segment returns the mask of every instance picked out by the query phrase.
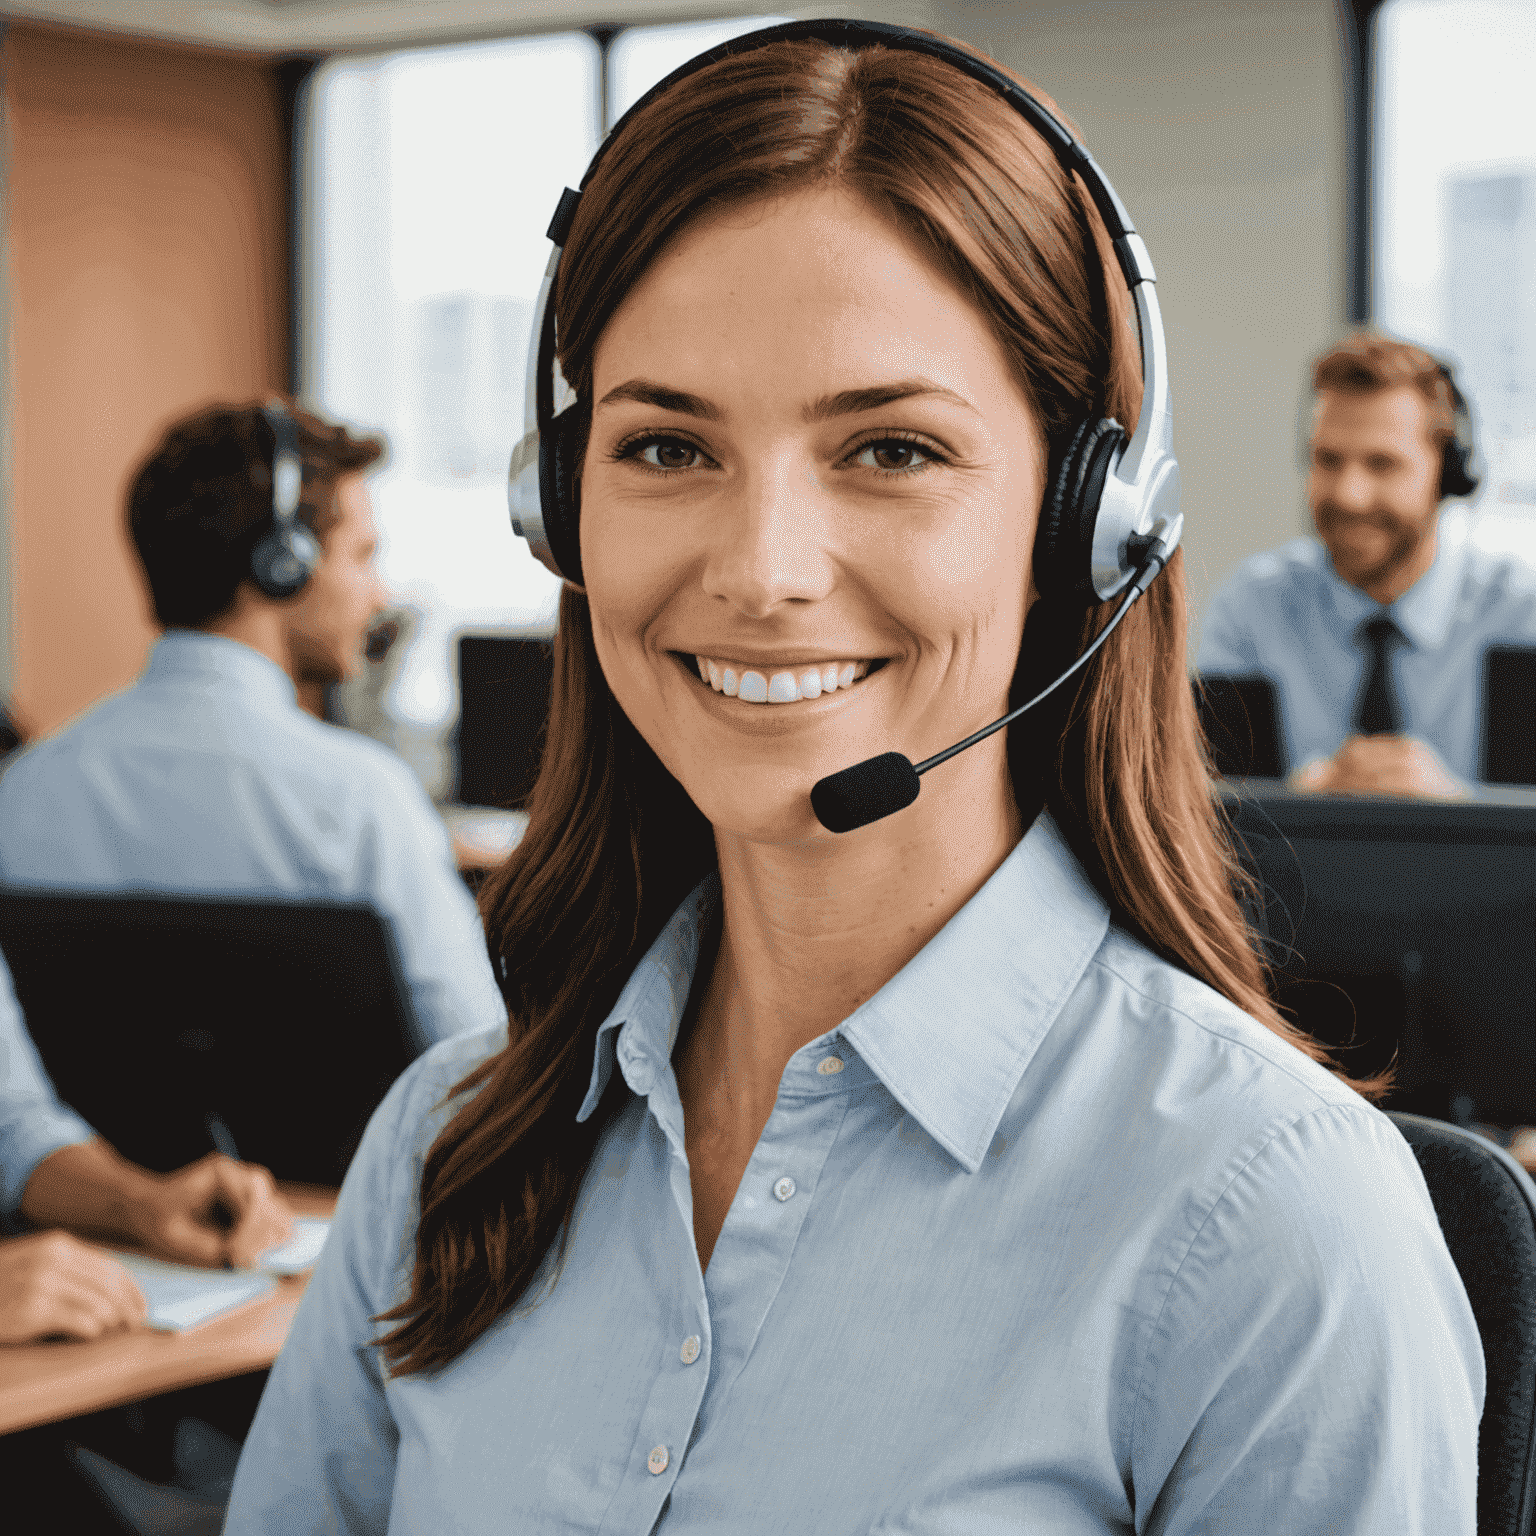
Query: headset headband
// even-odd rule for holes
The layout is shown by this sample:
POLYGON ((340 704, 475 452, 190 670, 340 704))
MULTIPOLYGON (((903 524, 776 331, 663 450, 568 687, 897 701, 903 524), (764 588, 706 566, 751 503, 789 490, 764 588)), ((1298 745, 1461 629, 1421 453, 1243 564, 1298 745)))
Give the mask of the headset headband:
POLYGON ((1170 553, 1183 529, 1178 507, 1178 471, 1173 449, 1166 347, 1150 256, 1125 207, 1093 157, 1046 107, 990 63, 936 36, 884 22, 841 19, 795 21, 732 38, 692 58, 651 88, 617 121, 597 149, 576 191, 565 188, 547 232, 553 246, 536 305, 525 400, 525 435, 512 456, 509 489, 513 526, 549 570, 564 576, 550 546, 543 508, 556 493, 548 453, 540 455, 541 436, 555 420, 555 332, 553 294, 561 253, 584 192, 605 155, 633 117, 682 80, 719 61, 780 42, 819 41, 854 51, 875 45, 934 57, 995 90, 1045 138, 1066 171, 1080 176, 1105 225, 1136 309, 1143 387, 1141 409, 1133 435, 1106 474, 1089 560, 1093 589, 1101 600, 1113 596, 1129 584, 1136 570, 1136 550, 1157 528, 1170 553))

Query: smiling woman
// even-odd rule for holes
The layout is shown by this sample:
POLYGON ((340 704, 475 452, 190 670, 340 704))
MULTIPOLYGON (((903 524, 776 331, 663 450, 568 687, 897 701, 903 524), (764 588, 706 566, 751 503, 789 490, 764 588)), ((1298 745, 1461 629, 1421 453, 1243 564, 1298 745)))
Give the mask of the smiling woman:
POLYGON ((482 900, 509 1007, 509 1031, 439 1048, 404 1077, 364 1137, 329 1244, 248 1442, 227 1529, 674 1531, 1472 1529, 1482 1365, 1476 1330, 1411 1154, 1395 1129, 1272 1009, 1214 804, 1184 673, 1184 598, 1177 555, 1135 606, 1116 611, 1085 551, 1141 392, 1123 267, 1087 186, 959 44, 861 23, 806 23, 737 44, 662 87, 616 130, 565 228, 554 296, 559 363, 578 404, 540 429, 545 545, 565 575, 549 737, 525 838, 482 900), (811 787, 871 753, 934 754, 1039 691, 1111 623, 1126 615, 1088 665, 1034 714, 943 764, 915 803, 840 835, 817 820, 811 787))

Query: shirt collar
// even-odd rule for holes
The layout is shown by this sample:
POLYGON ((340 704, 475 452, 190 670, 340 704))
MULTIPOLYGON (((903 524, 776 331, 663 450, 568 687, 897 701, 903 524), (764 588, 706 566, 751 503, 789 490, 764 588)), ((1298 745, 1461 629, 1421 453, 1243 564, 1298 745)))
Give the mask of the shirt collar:
MULTIPOLYGON (((977 1171, 1027 1066, 1106 935, 1110 916, 1047 812, 1043 813, 982 888, 903 969, 841 1024, 837 1032, 853 1046, 903 1108, 971 1173, 977 1171)), ((590 1116, 607 1086, 616 1059, 632 1091, 646 1095, 675 1044, 698 958, 700 938, 719 900, 718 877, 711 875, 683 903, 637 967, 598 1033, 591 1084, 577 1119, 590 1116)))
POLYGON ((194 630, 172 629, 165 632, 153 646, 143 677, 146 682, 159 683, 216 682, 240 691, 248 702, 296 707, 296 690, 291 677, 269 658, 242 641, 194 630))
POLYGON ((1465 522, 1458 515, 1443 513, 1436 534, 1436 556, 1429 570, 1391 605, 1383 607, 1337 574, 1321 542, 1317 543, 1319 571, 1343 631, 1352 638, 1364 620, 1383 613, 1391 618, 1408 641, 1417 649, 1432 650, 1443 644, 1450 627, 1461 583, 1466 554, 1465 522))

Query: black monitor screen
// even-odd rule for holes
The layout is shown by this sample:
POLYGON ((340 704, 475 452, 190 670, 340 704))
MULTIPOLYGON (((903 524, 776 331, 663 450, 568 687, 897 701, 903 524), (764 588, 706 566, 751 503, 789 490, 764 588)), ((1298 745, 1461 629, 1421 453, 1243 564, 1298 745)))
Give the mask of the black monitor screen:
POLYGON ((552 647, 546 639, 492 635, 461 635, 458 642, 460 710, 457 738, 458 760, 457 800, 460 804, 519 808, 530 794, 538 772, 549 705, 553 666, 552 647))

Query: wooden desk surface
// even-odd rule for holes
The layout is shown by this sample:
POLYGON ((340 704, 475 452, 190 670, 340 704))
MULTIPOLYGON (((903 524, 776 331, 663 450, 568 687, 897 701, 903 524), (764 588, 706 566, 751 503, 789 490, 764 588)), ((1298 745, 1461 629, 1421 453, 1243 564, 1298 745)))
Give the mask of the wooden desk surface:
MULTIPOLYGON (((57 1341, 37 1344, 0 1346, 0 1434, 104 1409, 176 1389, 269 1367, 285 1340, 308 1277, 279 1278, 277 1290, 180 1334, 159 1332, 142 1326, 90 1342, 57 1341)), ((330 1218, 335 1208, 335 1191, 285 1184, 282 1191, 297 1214, 330 1218)))

